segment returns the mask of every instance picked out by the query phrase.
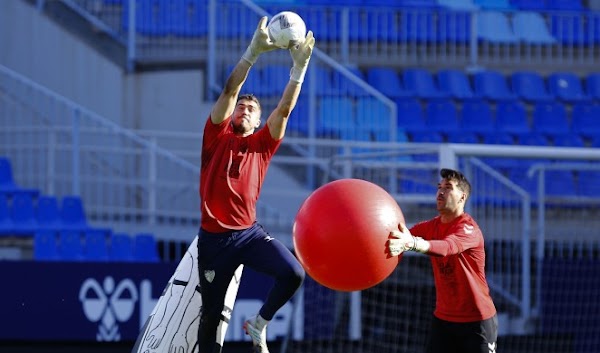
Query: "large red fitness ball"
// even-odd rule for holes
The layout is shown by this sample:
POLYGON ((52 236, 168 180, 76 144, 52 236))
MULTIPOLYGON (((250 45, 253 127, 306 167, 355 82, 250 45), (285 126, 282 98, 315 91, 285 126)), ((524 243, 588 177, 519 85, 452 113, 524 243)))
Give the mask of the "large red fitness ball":
POLYGON ((390 257, 387 251, 386 245, 390 232, 398 227, 398 223, 404 223, 403 213, 394 198, 382 188, 368 181, 357 179, 341 179, 326 184, 314 191, 302 204, 297 214, 293 228, 293 241, 297 257, 308 274, 321 285, 335 290, 346 291, 354 291, 369 288, 381 282, 393 272, 401 257, 390 257))

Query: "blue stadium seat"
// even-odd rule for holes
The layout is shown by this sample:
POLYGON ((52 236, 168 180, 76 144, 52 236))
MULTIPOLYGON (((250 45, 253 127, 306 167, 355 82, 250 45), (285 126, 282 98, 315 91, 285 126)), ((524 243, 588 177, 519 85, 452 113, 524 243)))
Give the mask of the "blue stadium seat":
POLYGON ((401 24, 399 30, 399 38, 401 41, 423 43, 434 42, 437 38, 435 31, 434 20, 435 12, 430 9, 416 9, 409 11, 401 12, 401 24))
POLYGON ((416 133, 420 133, 427 130, 425 123, 425 116, 420 102, 415 98, 409 98, 405 99, 394 100, 397 106, 397 127, 407 132, 411 136, 416 133))
POLYGON ((437 79, 440 90, 445 92, 455 99, 464 100, 478 98, 478 95, 474 91, 467 75, 463 71, 452 69, 445 69, 439 71, 437 74, 437 79))
POLYGON ((589 101, 590 97, 585 94, 582 83, 578 76, 576 74, 569 72, 554 72, 548 76, 548 83, 549 91, 560 99, 568 103, 572 103, 584 101, 589 101))
POLYGON ((549 146, 549 140, 542 134, 535 131, 519 134, 517 136, 519 146, 520 145, 531 146, 549 146))
POLYGON ((304 137, 308 136, 309 132, 310 116, 310 106, 308 100, 306 96, 300 96, 295 107, 289 117, 286 130, 290 136, 300 136, 304 137))
POLYGON ((417 97, 425 99, 437 99, 450 97, 448 93, 440 90, 437 86, 431 73, 424 69, 410 68, 404 70, 402 74, 405 88, 410 91, 414 92, 417 97))
MULTIPOLYGON (((335 68, 332 73, 332 83, 335 91, 344 96, 357 97, 366 96, 368 93, 351 78, 347 76, 340 71, 335 68)), ((349 71, 362 81, 366 81, 364 73, 360 69, 356 67, 345 67, 349 71)))
POLYGON ((263 87, 261 93, 268 96, 275 96, 279 97, 283 91, 286 85, 289 81, 289 77, 290 69, 289 65, 269 65, 262 68, 260 75, 263 81, 262 85, 263 87), (268 82, 268 85, 263 83, 268 82))
POLYGON ((162 15, 168 32, 178 36, 187 37, 200 37, 208 35, 208 18, 207 3, 202 0, 167 0, 166 7, 168 11, 162 11, 162 15))
POLYGON ((549 93, 543 77, 538 73, 531 71, 516 71, 511 76, 511 80, 513 91, 522 99, 528 102, 545 102, 552 101, 555 97, 549 93))
MULTIPOLYGON (((163 6, 164 0, 149 0, 145 1, 136 1, 135 12, 135 29, 137 33, 152 36, 163 36, 168 34, 167 28, 164 24, 163 6)), ((129 6, 125 5, 122 9, 122 23, 123 31, 126 32, 129 30, 129 6)))
POLYGON ((425 113, 425 120, 427 129, 430 131, 440 132, 445 134, 457 132, 460 130, 457 110, 455 105, 451 99, 440 99, 438 100, 432 100, 427 103, 425 113))
POLYGON ((487 42, 494 44, 516 44, 519 40, 514 33, 508 17, 504 13, 496 11, 483 11, 478 13, 477 29, 478 39, 487 42))
POLYGON ((570 126, 565 106, 559 102, 539 102, 534 105, 532 117, 532 130, 544 134, 548 137, 570 131, 570 126))
POLYGON ((465 10, 467 11, 476 10, 480 7, 472 0, 437 0, 437 4, 440 6, 450 9, 455 10, 465 10))
MULTIPOLYGON (((265 81, 261 76, 261 70, 250 70, 246 79, 243 85, 241 92, 246 93, 251 93, 255 95, 260 99, 262 96, 267 95, 269 90, 266 87, 271 85, 265 85, 265 82, 271 82, 269 81, 265 81)), ((280 87, 279 89, 281 93, 284 89, 280 87)))
POLYGON ((520 10, 538 11, 542 11, 547 9, 545 1, 535 0, 511 0, 511 5, 516 8, 520 10))
POLYGON ((475 4, 479 6, 483 9, 502 10, 511 10, 512 6, 509 0, 475 0, 475 4))
POLYGON ((134 260, 133 253, 133 242, 132 238, 129 234, 123 233, 113 233, 110 238, 109 257, 110 261, 123 262, 131 262, 134 260))
POLYGON ((107 232, 101 229, 89 229, 84 232, 84 260, 89 261, 103 262, 109 260, 109 242, 110 232, 107 232))
POLYGON ((7 235, 12 235, 13 229, 13 225, 10 214, 10 208, 8 198, 5 194, 0 193, 0 236, 7 235))
POLYGON ((583 102, 581 103, 577 103, 573 105, 571 115, 571 127, 573 132, 590 139, 596 137, 600 137, 600 105, 589 102, 583 102))
POLYGON ((419 143, 442 143, 444 142, 444 138, 442 134, 438 132, 432 131, 425 131, 420 133, 412 135, 411 140, 412 142, 419 143))
POLYGON ((447 142, 452 143, 459 143, 476 144, 480 143, 479 137, 475 133, 471 132, 461 131, 460 132, 456 132, 448 133, 447 136, 447 142))
POLYGON ((61 219, 58 199, 56 197, 48 195, 42 195, 38 198, 35 211, 38 224, 38 227, 42 229, 55 230, 60 230, 63 226, 61 219))
POLYGON ((573 174, 571 171, 563 170, 546 170, 545 173, 545 192, 547 195, 558 196, 574 196, 577 194, 576 189, 575 179, 573 174))
POLYGON ((403 87, 399 74, 394 69, 386 67, 371 67, 367 69, 366 80, 369 84, 384 94, 392 99, 404 98, 414 96, 414 92, 410 92, 403 87))
POLYGON ((559 147, 585 147, 585 143, 579 134, 573 133, 565 133, 559 134, 554 135, 553 140, 553 145, 559 147))
MULTIPOLYGON (((420 9, 435 9, 438 5, 436 0, 396 0, 395 2, 398 6, 403 7, 412 7, 420 9)), ((390 1, 386 0, 376 0, 367 2, 370 4, 377 3, 377 1, 380 1, 379 5, 386 5, 390 3, 390 1)))
POLYGON ((552 35, 544 19, 540 13, 531 11, 519 11, 514 13, 512 20, 514 34, 520 41, 531 44, 555 44, 556 40, 552 35))
POLYGON ((579 13, 565 12, 559 12, 557 13, 553 12, 549 17, 549 25, 551 34, 562 44, 579 46, 587 44, 587 37, 586 28, 582 19, 583 18, 579 13))
POLYGON ((320 100, 319 109, 319 117, 317 125, 317 135, 322 136, 334 136, 339 135, 340 130, 349 129, 355 129, 357 125, 356 124, 353 102, 351 98, 339 98, 325 97, 320 100))
POLYGON ((518 134, 527 133, 531 131, 525 107, 520 101, 511 101, 507 102, 498 102, 496 109, 496 127, 498 132, 505 132, 513 134, 518 134))
POLYGON ((58 233, 58 251, 59 259, 63 261, 82 261, 84 258, 84 250, 82 239, 82 233, 77 230, 69 229, 71 230, 60 230, 58 233))
MULTIPOLYGON (((597 101, 600 101, 600 72, 593 72, 595 73, 590 73, 586 78, 585 80, 586 92, 589 97, 597 101)), ((600 27, 600 21, 597 26, 600 27)))
POLYGON ((16 194, 21 193, 26 193, 36 197, 39 195, 39 190, 34 189, 24 188, 20 186, 15 182, 12 169, 12 165, 9 159, 4 157, 0 157, 0 193, 3 193, 10 197, 16 194))
MULTIPOLYGON (((305 77, 305 81, 303 85, 305 88, 310 87, 311 82, 313 78, 317 81, 314 82, 316 94, 322 96, 326 96, 337 95, 337 93, 334 89, 332 78, 332 74, 330 68, 319 65, 310 65, 305 77)), ((309 90, 304 88, 301 93, 308 94, 309 90)), ((289 79, 289 68, 288 70, 288 81, 289 79)))
POLYGON ((572 11, 580 11, 584 10, 581 0, 545 0, 546 4, 546 8, 549 10, 572 11))
POLYGON ((582 170, 578 172, 577 187, 577 191, 578 195, 586 197, 600 197, 600 183, 597 181, 600 180, 600 171, 594 170, 582 170))
POLYGON ((390 119, 390 109, 383 103, 377 99, 370 97, 362 97, 357 100, 356 107, 356 119, 358 126, 358 128, 366 131, 374 135, 376 134, 380 135, 385 132, 389 132, 392 127, 392 122, 390 119))
POLYGON ((87 221, 87 215, 86 215, 82 199, 78 196, 64 196, 61 204, 60 211, 60 215, 63 229, 71 229, 75 230, 84 231, 90 228, 87 221))
POLYGON ((133 255, 134 261, 139 262, 158 262, 159 258, 156 240, 153 234, 147 233, 139 233, 134 236, 133 255))
POLYGON ((490 104, 484 100, 472 100, 468 101, 465 101, 462 106, 460 122, 460 131, 470 132, 478 134, 490 134, 495 132, 496 128, 495 123, 490 104))
POLYGON ((507 80, 504 75, 500 72, 492 70, 477 71, 473 76, 474 86, 476 92, 483 97, 495 101, 509 101, 518 99, 518 96, 510 90, 507 80))
POLYGON ((26 236, 33 236, 35 232, 39 229, 39 225, 35 216, 35 209, 33 197, 29 194, 22 193, 16 195, 12 198, 11 209, 11 218, 13 225, 13 230, 15 235, 26 236))
POLYGON ((38 230, 33 237, 33 256, 34 260, 41 261, 55 261, 59 260, 58 245, 57 232, 50 230, 38 230))
MULTIPOLYGON (((472 23, 472 13, 467 10, 447 10, 447 11, 438 11, 437 32, 437 37, 439 41, 443 43, 465 44, 471 41, 472 23)), ((456 2, 453 0, 444 0, 450 2, 456 2)))
POLYGON ((483 134, 482 139, 483 137, 483 143, 493 145, 515 145, 515 139, 513 135, 509 133, 505 132, 493 132, 491 133, 487 133, 483 134))

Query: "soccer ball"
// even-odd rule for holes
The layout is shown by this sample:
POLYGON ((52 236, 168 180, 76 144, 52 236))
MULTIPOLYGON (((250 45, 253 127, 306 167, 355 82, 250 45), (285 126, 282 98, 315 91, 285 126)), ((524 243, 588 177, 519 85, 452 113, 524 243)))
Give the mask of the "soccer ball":
POLYGON ((306 26, 302 18, 296 13, 289 11, 284 11, 275 15, 269 22, 267 27, 269 36, 270 38, 276 46, 284 49, 288 49, 300 43, 305 39, 306 33, 306 26))

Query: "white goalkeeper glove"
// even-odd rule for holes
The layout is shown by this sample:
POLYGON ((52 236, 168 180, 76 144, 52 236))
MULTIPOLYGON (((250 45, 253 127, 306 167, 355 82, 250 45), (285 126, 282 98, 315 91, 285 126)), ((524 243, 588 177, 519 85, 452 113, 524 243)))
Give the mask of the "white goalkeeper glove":
POLYGON ((257 61, 259 54, 277 49, 279 48, 273 43, 268 34, 267 27, 267 17, 265 16, 260 19, 257 27, 253 35, 251 42, 242 56, 242 58, 252 65, 257 61))
POLYGON ((410 232, 407 227, 403 224, 398 225, 399 230, 395 230, 390 233, 391 239, 388 240, 388 248, 390 255, 394 257, 399 255, 406 251, 415 251, 425 253, 429 250, 430 246, 429 242, 425 240, 420 237, 414 237, 410 232))
POLYGON ((304 41, 296 46, 290 48, 290 53, 294 63, 290 73, 290 80, 300 83, 304 82, 304 79, 310 58, 311 57, 315 42, 315 39, 312 31, 308 31, 304 41))

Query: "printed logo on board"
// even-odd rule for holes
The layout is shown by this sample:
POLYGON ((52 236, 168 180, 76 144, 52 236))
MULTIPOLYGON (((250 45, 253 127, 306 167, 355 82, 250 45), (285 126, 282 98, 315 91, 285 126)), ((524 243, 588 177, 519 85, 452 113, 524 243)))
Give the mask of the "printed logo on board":
POLYGON ((84 314, 89 321, 98 323, 97 341, 120 341, 121 337, 118 324, 127 321, 132 317, 138 298, 138 291, 134 283, 131 279, 123 279, 116 285, 113 277, 109 276, 104 279, 101 285, 95 278, 88 278, 83 282, 79 292, 79 299, 82 304, 84 314))

